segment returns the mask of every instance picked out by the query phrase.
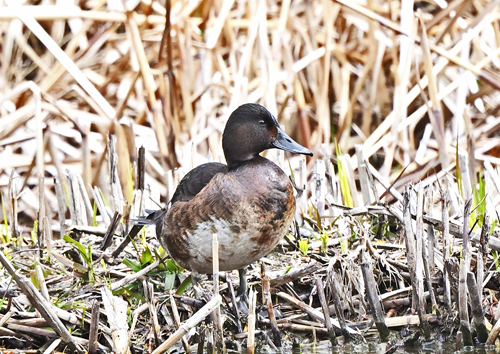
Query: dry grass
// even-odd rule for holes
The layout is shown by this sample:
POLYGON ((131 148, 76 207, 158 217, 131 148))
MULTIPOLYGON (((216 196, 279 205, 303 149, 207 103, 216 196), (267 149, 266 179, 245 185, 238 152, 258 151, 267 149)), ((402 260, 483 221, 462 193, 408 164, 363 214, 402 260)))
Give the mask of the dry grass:
MULTIPOLYGON (((176 183, 191 168, 209 160, 223 160, 220 138, 227 117, 239 104, 258 101, 274 113, 291 136, 315 152, 314 159, 290 158, 297 183, 307 189, 297 202, 306 215, 297 215, 332 236, 348 240, 351 234, 368 232, 362 221, 353 221, 337 204, 355 207, 376 202, 388 203, 401 211, 403 187, 411 182, 430 188, 428 215, 440 218, 439 189, 448 189, 451 202, 451 221, 463 225, 464 200, 473 195, 484 179, 486 194, 483 206, 494 222, 498 217, 500 202, 500 114, 500 0, 415 1, 369 1, 324 0, 174 1, 169 10, 162 1, 80 1, 78 7, 65 2, 0 0, 0 181, 4 204, 3 240, 15 237, 17 250, 31 246, 30 231, 38 219, 38 236, 51 248, 51 237, 78 224, 82 228, 92 224, 94 201, 99 211, 95 232, 105 232, 115 211, 132 218, 172 196, 176 183), (137 148, 145 146, 145 192, 133 191, 137 184, 137 148), (363 168, 377 181, 371 191, 362 189, 360 156, 370 162, 363 168), (342 219, 316 219, 312 206, 325 218, 342 215, 342 219), (165 31, 166 11, 170 11, 170 32, 165 31), (111 150, 117 169, 107 168, 111 150), (458 165, 458 155, 465 154, 466 166, 458 165), (111 133, 117 140, 109 145, 111 133), (337 157, 335 141, 341 153, 337 157)), ((289 169, 281 154, 267 153, 289 169)), ((309 253, 317 253, 321 246, 311 243, 309 253)), ((85 241, 99 246, 100 240, 84 237, 85 241)), ((100 268, 98 277, 108 273, 100 268)))

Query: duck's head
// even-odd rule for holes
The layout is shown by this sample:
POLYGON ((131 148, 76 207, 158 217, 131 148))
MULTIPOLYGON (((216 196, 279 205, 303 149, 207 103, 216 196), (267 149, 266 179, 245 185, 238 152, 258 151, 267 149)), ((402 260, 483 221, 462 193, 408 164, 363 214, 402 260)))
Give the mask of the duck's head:
POLYGON ((280 127, 275 117, 264 107, 258 104, 249 103, 240 106, 232 113, 227 122, 224 131, 222 139, 222 144, 224 153, 228 166, 235 166, 242 162, 253 159, 263 151, 267 149, 276 148, 296 153, 312 156, 313 154, 310 150, 300 145, 287 135, 280 127))

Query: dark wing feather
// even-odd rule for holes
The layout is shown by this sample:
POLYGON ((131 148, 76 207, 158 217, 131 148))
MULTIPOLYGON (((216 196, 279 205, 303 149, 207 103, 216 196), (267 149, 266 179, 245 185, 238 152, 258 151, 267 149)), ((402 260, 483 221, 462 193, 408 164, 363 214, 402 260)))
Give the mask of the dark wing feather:
POLYGON ((226 164, 212 162, 201 165, 195 168, 185 175, 183 179, 180 182, 170 202, 170 206, 179 201, 189 201, 201 191, 217 173, 226 173, 228 170, 226 164))

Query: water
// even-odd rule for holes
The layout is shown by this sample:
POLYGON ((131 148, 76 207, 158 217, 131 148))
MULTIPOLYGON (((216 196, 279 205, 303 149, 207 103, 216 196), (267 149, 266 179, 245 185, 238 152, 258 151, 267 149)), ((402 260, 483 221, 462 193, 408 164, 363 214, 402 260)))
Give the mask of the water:
MULTIPOLYGON (((372 342, 357 344, 348 344, 332 347, 329 341, 321 341, 315 345, 309 343, 298 346, 285 345, 281 353, 302 354, 383 354, 395 354, 436 353, 440 354, 449 353, 460 353, 489 354, 500 353, 500 349, 493 346, 486 348, 480 346, 474 347, 468 347, 461 351, 455 351, 455 343, 442 343, 438 341, 433 341, 425 343, 417 344, 413 346, 400 346, 391 351, 390 346, 386 343, 378 343, 372 342)), ((255 354, 276 354, 277 352, 267 345, 258 346, 255 354)))

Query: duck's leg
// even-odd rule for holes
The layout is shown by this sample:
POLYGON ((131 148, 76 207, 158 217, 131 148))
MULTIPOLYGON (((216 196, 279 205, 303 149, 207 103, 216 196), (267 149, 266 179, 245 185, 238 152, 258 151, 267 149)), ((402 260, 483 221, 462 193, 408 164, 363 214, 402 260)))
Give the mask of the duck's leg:
POLYGON ((246 278, 247 272, 245 268, 242 268, 238 270, 239 275, 240 283, 238 290, 237 295, 239 298, 238 304, 239 310, 243 312, 244 314, 248 314, 248 306, 247 285, 247 280, 246 278))
POLYGON ((199 300, 203 299, 203 290, 201 286, 201 276, 198 272, 192 271, 191 274, 192 285, 193 287, 195 298, 199 300))
POLYGON ((247 280, 246 278, 247 272, 245 268, 242 268, 238 270, 240 282, 237 295, 241 297, 239 298, 243 298, 247 299, 247 293, 246 295, 247 289, 247 280))

